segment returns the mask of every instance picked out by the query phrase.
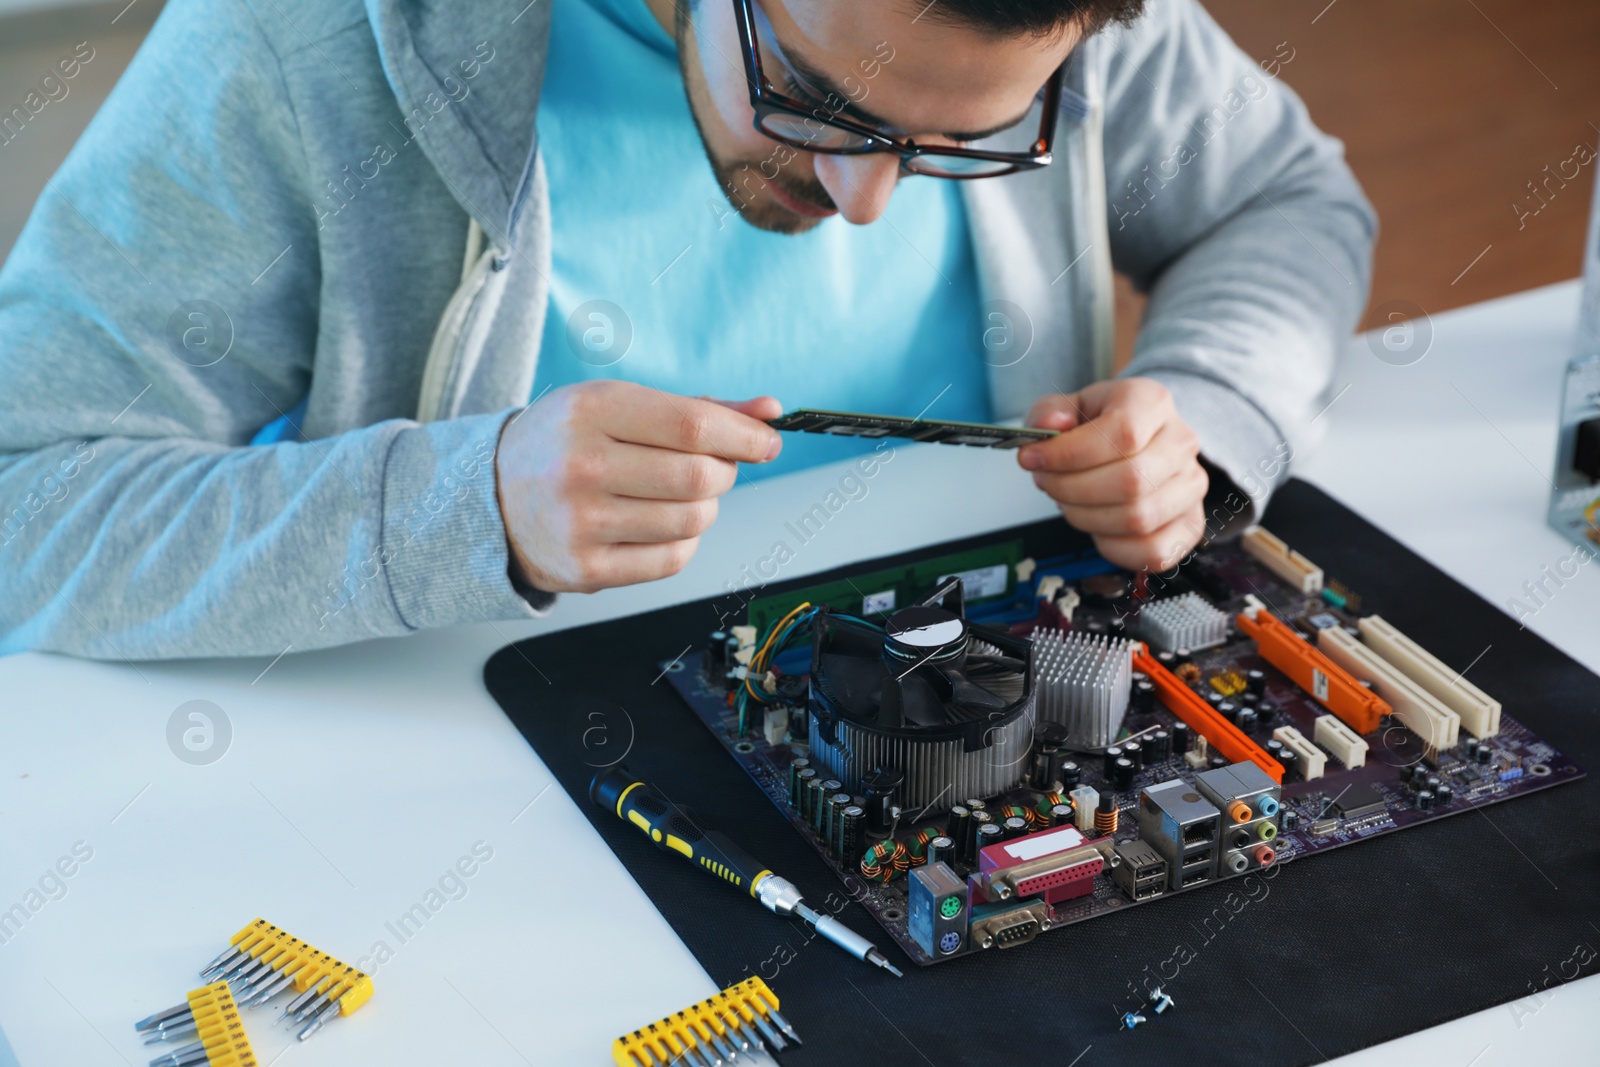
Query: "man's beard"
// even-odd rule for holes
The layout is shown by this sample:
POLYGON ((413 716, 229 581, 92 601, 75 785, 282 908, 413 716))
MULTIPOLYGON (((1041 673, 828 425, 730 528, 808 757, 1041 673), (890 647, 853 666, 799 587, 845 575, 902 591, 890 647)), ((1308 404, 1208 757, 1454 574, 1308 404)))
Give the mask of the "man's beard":
POLYGON ((677 55, 691 114, 707 158, 720 188, 738 214, 751 226, 771 232, 797 234, 811 230, 824 219, 800 215, 773 201, 757 199, 767 185, 776 185, 789 198, 830 212, 838 210, 824 186, 815 180, 799 180, 785 173, 784 169, 800 158, 800 150, 773 141, 773 150, 765 159, 723 160, 713 153, 694 102, 686 43, 694 32, 689 13, 689 0, 679 0, 675 5, 675 34, 677 55))

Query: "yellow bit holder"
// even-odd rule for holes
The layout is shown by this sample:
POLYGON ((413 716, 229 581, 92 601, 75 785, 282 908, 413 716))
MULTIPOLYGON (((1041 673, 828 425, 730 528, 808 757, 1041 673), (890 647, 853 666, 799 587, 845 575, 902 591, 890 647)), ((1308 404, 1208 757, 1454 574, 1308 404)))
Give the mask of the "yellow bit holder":
POLYGON ((230 944, 256 959, 268 957, 268 968, 280 975, 293 970, 292 989, 298 994, 315 986, 322 992, 340 988, 337 997, 340 1015, 350 1015, 373 995, 373 988, 370 976, 259 918, 243 928, 230 939, 230 944))
POLYGON ((614 1040, 612 1048, 613 1060, 620 1067, 658 1067, 662 1064, 676 1063, 687 1048, 708 1049, 713 1034, 720 1039, 728 1039, 729 1030, 725 1020, 731 1016, 746 1022, 751 1021, 759 1014, 763 1018, 780 1007, 779 999, 760 977, 752 977, 686 1009, 614 1040))
POLYGON ((257 1063, 227 981, 219 981, 190 992, 187 998, 198 1034, 197 1039, 202 1042, 210 1067, 256 1067, 257 1063))

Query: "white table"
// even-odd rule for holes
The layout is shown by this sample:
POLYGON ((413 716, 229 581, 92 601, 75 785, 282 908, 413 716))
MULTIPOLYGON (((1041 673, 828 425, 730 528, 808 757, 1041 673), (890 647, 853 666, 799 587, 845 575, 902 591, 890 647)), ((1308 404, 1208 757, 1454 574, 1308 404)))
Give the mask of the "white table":
MULTIPOLYGON (((482 625, 270 661, 198 661, 130 667, 27 654, 0 660, 0 901, 6 908, 81 840, 94 854, 0 949, 0 1022, 22 1065, 144 1063, 131 1022, 181 1000, 196 972, 246 920, 263 915, 353 962, 382 940, 394 954, 375 968, 376 998, 302 1046, 257 1024, 251 1030, 261 1062, 297 1067, 354 1063, 605 1064, 611 1037, 715 992, 715 987, 481 687, 481 664, 509 640, 717 593, 838 480, 839 469, 818 469, 734 491, 691 568, 668 583, 567 600, 554 618, 527 625, 482 625), (177 760, 165 740, 168 716, 187 700, 210 700, 226 710, 234 735, 223 759, 200 767, 177 760), (494 852, 404 943, 388 928, 480 841, 494 852), (636 977, 626 996, 612 994, 620 970, 636 977)), ((1497 604, 1570 549, 1542 522, 1560 375, 1570 344, 1578 294, 1568 284, 1437 317, 1432 352, 1413 367, 1384 366, 1360 340, 1349 348, 1327 447, 1300 471, 1497 604)), ((784 578, 1043 517, 1052 512, 1007 455, 932 446, 904 447, 785 569, 784 578)), ((1487 1067, 1590 1050, 1600 982, 1590 977, 1546 997, 1534 1016, 1501 1007, 1348 1058, 1349 1064, 1404 1064, 1425 1053, 1433 1062, 1487 1067)), ((1531 620, 1533 629, 1600 671, 1600 617, 1591 607, 1600 583, 1592 566, 1531 620)))

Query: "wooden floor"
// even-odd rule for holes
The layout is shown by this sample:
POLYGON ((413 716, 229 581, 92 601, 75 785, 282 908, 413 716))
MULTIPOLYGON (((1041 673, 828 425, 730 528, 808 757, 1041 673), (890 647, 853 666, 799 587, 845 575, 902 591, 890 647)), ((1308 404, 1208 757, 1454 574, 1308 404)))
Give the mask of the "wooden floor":
MULTIPOLYGON (((1249 55, 1265 59, 1284 41, 1296 55, 1280 74, 1305 100, 1319 126, 1344 140, 1350 162, 1382 220, 1370 307, 1405 299, 1432 313, 1577 276, 1597 164, 1592 162, 1563 187, 1557 178, 1537 200, 1529 188, 1561 170, 1573 174, 1575 147, 1600 144, 1600 2, 1593 0, 1317 0, 1208 0, 1206 6, 1249 55)), ((1125 292, 1119 304, 1119 347, 1128 347, 1140 305, 1125 292)))

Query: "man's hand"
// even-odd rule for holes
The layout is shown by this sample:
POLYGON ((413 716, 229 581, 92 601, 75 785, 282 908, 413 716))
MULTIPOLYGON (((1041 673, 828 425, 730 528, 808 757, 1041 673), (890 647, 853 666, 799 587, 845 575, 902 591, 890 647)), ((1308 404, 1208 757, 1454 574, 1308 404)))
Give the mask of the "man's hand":
POLYGON ((771 396, 735 403, 679 396, 620 381, 596 380, 556 389, 507 423, 496 453, 497 491, 510 547, 513 572, 525 583, 548 592, 585 592, 654 580, 678 573, 695 553, 699 536, 713 524, 719 497, 734 485, 737 463, 765 463, 779 455, 780 435, 762 421, 781 415, 781 405, 771 396))
POLYGON ((1210 480, 1198 460, 1199 447, 1197 435, 1179 418, 1167 388, 1152 379, 1124 378, 1096 383, 1073 395, 1049 395, 1035 402, 1026 425, 1062 431, 1056 438, 1022 448, 1018 458, 1024 468, 1034 472, 1035 483, 1058 504, 1067 523, 1093 536, 1098 550, 1109 560, 1128 569, 1168 570, 1199 542, 1205 528, 1203 502, 1210 480))

